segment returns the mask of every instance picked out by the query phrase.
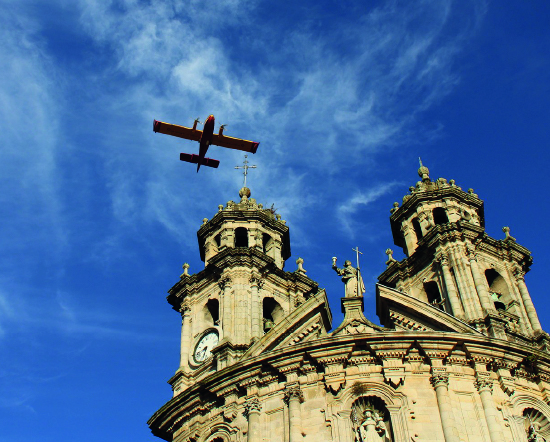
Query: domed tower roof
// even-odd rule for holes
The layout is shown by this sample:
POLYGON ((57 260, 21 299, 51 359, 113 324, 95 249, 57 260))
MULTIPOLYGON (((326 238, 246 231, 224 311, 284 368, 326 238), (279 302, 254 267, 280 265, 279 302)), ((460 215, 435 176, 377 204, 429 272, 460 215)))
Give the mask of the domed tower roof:
POLYGON ((417 172, 421 180, 409 188, 409 194, 405 195, 401 206, 396 202, 391 210, 390 221, 395 245, 402 247, 407 255, 411 255, 416 248, 417 244, 424 235, 435 226, 447 222, 466 222, 484 228, 484 203, 471 188, 466 192, 456 185, 455 180, 442 178, 432 181, 429 169, 420 162, 420 167, 417 172), (407 232, 415 233, 407 239, 407 232))
POLYGON ((273 258, 280 269, 284 268, 284 261, 290 257, 291 253, 290 246, 289 229, 286 225, 286 221, 282 220, 280 215, 272 208, 264 208, 262 204, 258 204, 255 199, 251 197, 251 191, 248 187, 244 187, 239 190, 240 202, 228 201, 226 205, 218 205, 218 211, 211 220, 204 219, 201 227, 197 233, 201 258, 207 266, 209 260, 220 252, 228 248, 252 248, 262 252, 273 258))

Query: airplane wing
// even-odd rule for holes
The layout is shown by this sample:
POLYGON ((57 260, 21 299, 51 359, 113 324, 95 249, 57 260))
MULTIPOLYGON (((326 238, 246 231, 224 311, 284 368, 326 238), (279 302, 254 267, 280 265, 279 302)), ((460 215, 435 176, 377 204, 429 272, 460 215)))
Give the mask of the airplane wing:
POLYGON ((199 141, 203 132, 200 130, 190 128, 154 120, 154 132, 160 132, 160 133, 186 139, 195 141, 199 141))
POLYGON ((226 135, 213 134, 211 144, 227 148, 239 150, 255 154, 257 149, 260 142, 256 142, 225 136, 226 135))

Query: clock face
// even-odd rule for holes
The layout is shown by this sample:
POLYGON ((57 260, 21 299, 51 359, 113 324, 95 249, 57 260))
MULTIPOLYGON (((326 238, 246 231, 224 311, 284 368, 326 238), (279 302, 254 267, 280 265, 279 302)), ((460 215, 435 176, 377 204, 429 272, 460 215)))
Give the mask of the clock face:
POLYGON ((207 360, 211 355, 211 351, 218 343, 219 339, 218 332, 212 330, 203 335, 197 344, 193 356, 196 363, 201 363, 207 360))

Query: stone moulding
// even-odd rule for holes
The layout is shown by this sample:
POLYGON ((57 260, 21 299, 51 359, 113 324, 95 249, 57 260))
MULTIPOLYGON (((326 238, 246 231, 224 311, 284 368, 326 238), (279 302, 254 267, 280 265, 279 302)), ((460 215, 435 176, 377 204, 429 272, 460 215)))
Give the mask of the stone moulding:
MULTIPOLYGON (((397 356, 392 370, 407 386, 407 363, 402 360, 412 346, 420 346, 428 359, 441 362, 457 344, 466 346, 474 361, 487 362, 496 355, 502 366, 516 368, 527 358, 536 355, 538 372, 549 380, 550 356, 531 347, 515 344, 506 341, 468 333, 402 332, 384 332, 321 338, 281 349, 277 348, 245 359, 239 363, 208 375, 197 384, 191 386, 164 405, 148 422, 158 437, 171 440, 176 429, 182 426, 190 426, 194 421, 223 409, 226 400, 221 392, 231 392, 231 386, 256 386, 264 367, 274 367, 270 362, 276 363, 280 379, 305 376, 301 368, 307 366, 322 374, 334 374, 345 386, 340 386, 335 398, 341 398, 344 392, 351 397, 350 386, 361 377, 351 359, 358 359, 363 355, 372 371, 372 376, 379 377, 379 382, 374 382, 377 390, 383 391, 386 399, 400 394, 392 384, 384 384, 384 367, 376 362, 388 359, 388 348, 397 356), (320 352, 333 357, 336 371, 327 372, 330 365, 324 367, 315 354, 320 352)), ((304 393, 312 387, 324 385, 323 378, 301 387, 304 393)), ((240 413, 244 412, 244 407, 240 399, 236 405, 240 413)), ((526 383, 532 383, 534 392, 539 390, 534 382, 526 378, 526 383)), ((516 387, 512 399, 519 395, 516 387)), ((400 434, 405 440, 410 438, 406 434, 400 434)), ((452 369, 454 365, 448 365, 446 369, 452 369)), ((469 376, 472 380, 472 390, 475 379, 469 376)), ((404 417, 400 422, 407 423, 404 417)), ((528 371, 522 366, 523 373, 528 371)), ((513 381, 505 379, 508 384, 513 381)))

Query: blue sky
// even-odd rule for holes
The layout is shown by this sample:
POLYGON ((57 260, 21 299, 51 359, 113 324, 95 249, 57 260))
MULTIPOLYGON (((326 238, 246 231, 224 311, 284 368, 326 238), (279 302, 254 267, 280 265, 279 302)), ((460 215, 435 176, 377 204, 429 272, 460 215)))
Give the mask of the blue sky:
POLYGON ((344 287, 330 268, 332 256, 353 259, 353 246, 363 250, 362 267, 366 285, 366 316, 375 322, 374 282, 385 267, 385 249, 392 246, 388 209, 416 182, 419 155, 434 177, 454 178, 464 189, 472 187, 485 202, 487 234, 503 239, 502 226, 508 225, 517 241, 533 252, 534 264, 526 280, 543 325, 548 331, 550 308, 546 299, 549 256, 547 192, 550 101, 550 7, 548 2, 418 1, 302 1, 295 4, 262 1, 3 0, 0 5, 0 200, 3 210, 0 226, 0 440, 155 440, 145 422, 171 395, 167 381, 178 367, 180 318, 165 301, 166 292, 177 280, 185 261, 195 273, 202 268, 195 235, 204 217, 211 218, 220 204, 237 199, 243 176, 233 168, 244 160, 242 154, 214 147, 209 154, 222 162, 218 170, 203 168, 198 175, 192 166, 179 161, 179 152, 197 152, 196 144, 152 132, 153 119, 186 125, 213 112, 218 123, 227 123, 226 134, 261 141, 248 182, 254 198, 270 207, 273 202, 291 229, 292 255, 285 270, 295 270, 295 258, 302 257, 309 276, 328 290, 336 327, 342 318, 339 303, 344 287))

